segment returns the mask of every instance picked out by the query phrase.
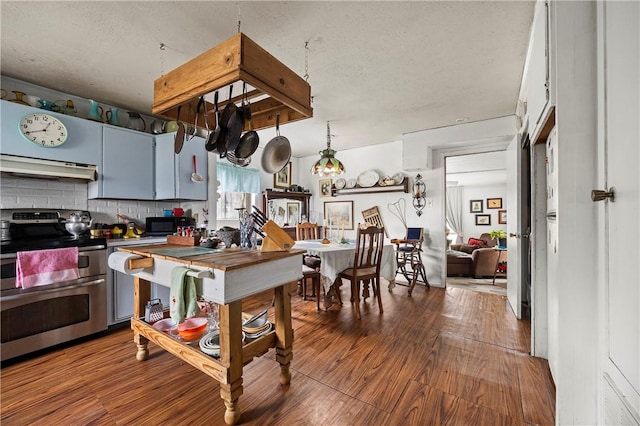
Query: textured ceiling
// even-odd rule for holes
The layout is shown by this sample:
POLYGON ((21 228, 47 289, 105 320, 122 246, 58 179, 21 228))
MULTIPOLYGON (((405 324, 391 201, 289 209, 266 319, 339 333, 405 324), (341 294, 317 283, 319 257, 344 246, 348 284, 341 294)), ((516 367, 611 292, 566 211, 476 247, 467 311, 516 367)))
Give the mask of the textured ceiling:
MULTIPOLYGON (((457 124, 457 120, 476 121, 514 114, 525 58, 534 6, 534 1, 504 1, 322 2, 308 1, 286 2, 261 1, 257 2, 134 2, 63 2, 1 1, 1 72, 5 75, 123 108, 149 114, 153 100, 153 81, 163 73, 171 70, 237 33, 239 16, 243 32, 299 75, 305 75, 305 42, 308 42, 308 72, 313 98, 314 118, 281 126, 281 133, 290 139, 294 157, 314 154, 326 145, 326 121, 331 120, 332 147, 339 150, 400 140, 405 133, 457 124), (166 44, 166 50, 160 51, 160 43, 166 44)), ((276 134, 274 129, 260 131, 261 147, 276 134)))

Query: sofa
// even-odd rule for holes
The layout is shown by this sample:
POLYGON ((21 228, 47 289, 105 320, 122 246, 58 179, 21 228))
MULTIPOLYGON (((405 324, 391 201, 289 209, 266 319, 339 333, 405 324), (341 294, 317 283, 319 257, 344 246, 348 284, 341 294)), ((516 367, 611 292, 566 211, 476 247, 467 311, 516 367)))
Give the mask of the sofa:
POLYGON ((470 238, 466 244, 451 244, 450 248, 447 252, 447 276, 464 276, 477 278, 488 277, 493 277, 496 270, 496 266, 501 252, 493 248, 496 244, 495 240, 491 239, 488 233, 484 233, 478 238, 470 238))

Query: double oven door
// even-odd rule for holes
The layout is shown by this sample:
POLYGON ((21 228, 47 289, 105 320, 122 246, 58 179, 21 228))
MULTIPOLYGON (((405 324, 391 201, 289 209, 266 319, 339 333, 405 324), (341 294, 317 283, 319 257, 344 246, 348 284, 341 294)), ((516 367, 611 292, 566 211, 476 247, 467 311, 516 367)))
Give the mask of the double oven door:
POLYGON ((16 253, 3 253, 0 259, 1 267, 0 316, 0 352, 2 361, 107 329, 106 298, 106 248, 101 245, 97 246, 79 248, 78 264, 80 275, 78 279, 25 289, 15 288, 16 262, 16 253))

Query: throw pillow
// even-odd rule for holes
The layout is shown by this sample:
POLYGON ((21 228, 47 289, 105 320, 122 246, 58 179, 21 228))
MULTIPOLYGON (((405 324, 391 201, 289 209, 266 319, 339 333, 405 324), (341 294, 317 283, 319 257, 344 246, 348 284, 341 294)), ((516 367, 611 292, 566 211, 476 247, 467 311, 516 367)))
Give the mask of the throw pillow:
POLYGON ((468 243, 470 245, 485 246, 486 244, 484 240, 473 238, 469 238, 468 243))

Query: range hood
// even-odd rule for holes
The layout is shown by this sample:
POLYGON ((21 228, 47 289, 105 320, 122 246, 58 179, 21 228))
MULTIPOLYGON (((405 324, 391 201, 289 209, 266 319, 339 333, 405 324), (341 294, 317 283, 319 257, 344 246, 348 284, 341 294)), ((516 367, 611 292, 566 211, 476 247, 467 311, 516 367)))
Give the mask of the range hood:
POLYGON ((36 178, 53 179, 61 179, 65 180, 69 179, 85 181, 96 181, 96 166, 59 161, 55 161, 8 155, 1 154, 0 157, 0 172, 20 176, 36 178))

